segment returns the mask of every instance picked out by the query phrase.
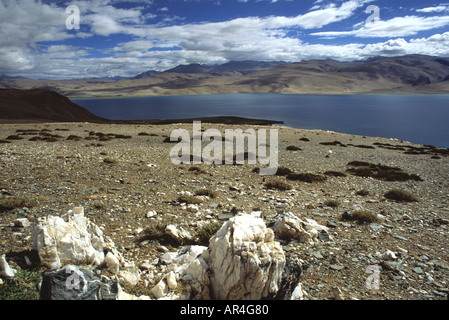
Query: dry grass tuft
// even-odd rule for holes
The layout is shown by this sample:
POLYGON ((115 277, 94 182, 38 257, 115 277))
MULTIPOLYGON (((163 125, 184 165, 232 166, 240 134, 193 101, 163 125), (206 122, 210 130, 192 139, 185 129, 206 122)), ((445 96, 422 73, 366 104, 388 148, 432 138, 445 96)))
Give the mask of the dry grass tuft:
POLYGON ((378 222, 379 220, 376 214, 366 211, 356 211, 352 213, 351 214, 347 212, 343 213, 340 217, 340 220, 352 221, 356 221, 359 224, 378 222))
POLYGON ((274 189, 284 191, 291 190, 293 187, 289 184, 283 181, 279 180, 276 180, 272 179, 274 180, 269 180, 264 184, 265 188, 270 189, 274 189))
POLYGON ((216 191, 209 189, 200 189, 195 191, 195 194, 199 196, 207 196, 211 198, 215 198, 219 195, 218 194, 216 191))
POLYGON ((384 194, 384 197, 390 200, 393 200, 401 202, 419 202, 419 198, 412 194, 406 191, 396 189, 392 190, 391 190, 384 194))
POLYGON ((324 176, 319 175, 310 173, 292 173, 287 175, 287 179, 293 181, 300 181, 310 183, 322 182, 326 180, 326 177, 324 176))

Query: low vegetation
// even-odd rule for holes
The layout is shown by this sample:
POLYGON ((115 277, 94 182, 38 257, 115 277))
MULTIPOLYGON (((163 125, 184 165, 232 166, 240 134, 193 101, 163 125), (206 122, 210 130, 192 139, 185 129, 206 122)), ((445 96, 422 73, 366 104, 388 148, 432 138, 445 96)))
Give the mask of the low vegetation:
POLYGON ((327 171, 324 173, 326 176, 339 177, 345 177, 348 176, 344 173, 337 171, 327 171))
POLYGON ((339 207, 342 204, 337 200, 327 200, 324 202, 324 206, 335 208, 339 207))
POLYGON ((36 287, 38 283, 42 280, 42 275, 38 272, 25 270, 18 268, 15 276, 9 279, 5 279, 3 284, 1 285, 0 294, 0 300, 36 300, 36 287))
POLYGON ((367 196, 371 193, 368 191, 363 189, 358 191, 355 193, 355 194, 359 196, 367 196))
POLYGON ((26 198, 15 197, 5 196, 0 196, 0 212, 10 211, 15 209, 18 208, 28 207, 33 207, 35 203, 31 200, 26 198))
POLYGON ((419 202, 419 198, 409 192, 401 190, 395 189, 393 189, 384 194, 384 197, 387 199, 396 201, 401 202, 419 202))
POLYGON ((195 191, 195 195, 202 196, 206 196, 212 198, 216 198, 218 195, 219 194, 215 191, 210 189, 200 189, 195 191))
POLYGON ((423 181, 419 176, 415 174, 411 174, 404 172, 401 168, 388 166, 379 164, 374 164, 366 162, 360 161, 353 161, 348 163, 349 168, 345 171, 355 176, 364 177, 370 177, 378 180, 387 181, 400 181, 402 182, 411 180, 416 181, 423 181))
POLYGON ((195 233, 198 244, 199 245, 208 246, 210 238, 215 235, 218 230, 220 229, 223 224, 223 222, 210 222, 198 228, 195 233))
POLYGON ((356 211, 352 213, 345 212, 340 216, 340 220, 347 221, 354 221, 358 223, 359 224, 370 223, 374 223, 379 221, 377 215, 371 212, 367 211, 361 211, 363 210, 359 211, 356 211))
POLYGON ((110 158, 106 158, 102 161, 106 164, 113 164, 117 163, 117 160, 115 159, 110 158))
POLYGON ((274 189, 278 190, 283 191, 291 190, 293 187, 289 184, 283 181, 279 180, 272 179, 265 182, 264 187, 268 189, 274 189))
POLYGON ((182 195, 178 197, 177 200, 179 203, 194 204, 198 204, 202 203, 202 201, 194 196, 190 195, 182 195))
POLYGON ((326 180, 326 177, 321 175, 309 173, 291 173, 287 175, 287 179, 291 181, 300 181, 309 183, 313 183, 322 182, 326 180))

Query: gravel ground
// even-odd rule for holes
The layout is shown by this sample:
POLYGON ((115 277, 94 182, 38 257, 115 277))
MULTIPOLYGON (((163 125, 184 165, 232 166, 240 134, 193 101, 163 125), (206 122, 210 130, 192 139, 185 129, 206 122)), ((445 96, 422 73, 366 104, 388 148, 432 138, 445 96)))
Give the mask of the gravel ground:
MULTIPOLYGON (((159 279, 162 271, 154 261, 166 251, 176 251, 180 245, 146 237, 151 226, 173 224, 193 232, 212 222, 221 222, 238 212, 262 211, 267 224, 280 211, 290 211, 302 218, 310 218, 330 228, 331 240, 323 239, 314 245, 281 240, 289 261, 296 261, 301 271, 300 280, 306 299, 317 300, 337 299, 412 300, 432 300, 447 299, 449 284, 449 246, 447 241, 449 228, 449 159, 447 150, 385 138, 366 137, 315 130, 302 130, 283 127, 252 126, 256 129, 279 129, 279 166, 297 173, 311 173, 326 177, 324 181, 311 183, 289 179, 285 176, 265 177, 253 171, 259 165, 195 165, 191 164, 173 165, 168 155, 175 144, 163 141, 175 129, 182 128, 192 131, 192 125, 107 125, 84 123, 54 123, 50 124, 0 124, 0 254, 20 253, 32 249, 31 229, 14 226, 16 218, 34 218, 50 215, 62 215, 75 206, 83 206, 89 218, 103 229, 104 233, 112 239, 126 258, 141 266, 153 263, 154 269, 143 271, 140 283, 126 292, 145 295, 159 279), (408 181, 384 181, 372 176, 354 176, 348 169, 362 167, 348 166, 353 160, 397 168, 413 176, 408 181), (393 189, 405 190, 418 198, 419 202, 404 202, 386 199, 384 194, 393 189), (267 189, 264 184, 272 178, 290 184, 291 190, 267 189), (190 194, 202 203, 188 206, 179 201, 180 195, 190 194), (350 219, 356 211, 375 217, 363 224, 350 219), (379 288, 368 288, 365 283, 371 275, 379 275, 379 288), (214 190, 214 196, 194 196, 198 189, 214 190), (389 261, 381 256, 390 249, 397 258, 389 261), (371 265, 381 273, 366 272, 371 265), (290 146, 297 146, 300 150, 286 150, 290 146)), ((245 130, 248 126, 203 125, 202 129, 215 128, 222 132, 229 128, 241 128, 245 130)))

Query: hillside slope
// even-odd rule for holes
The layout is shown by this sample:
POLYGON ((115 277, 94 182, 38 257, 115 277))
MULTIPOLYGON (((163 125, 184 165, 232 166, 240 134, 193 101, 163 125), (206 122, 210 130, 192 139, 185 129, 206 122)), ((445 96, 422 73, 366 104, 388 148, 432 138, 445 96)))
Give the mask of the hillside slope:
POLYGON ((97 116, 91 113, 84 108, 73 103, 66 97, 52 91, 44 90, 9 90, 0 90, 0 119, 32 119, 36 121, 47 120, 61 122, 104 122, 108 120, 97 116))

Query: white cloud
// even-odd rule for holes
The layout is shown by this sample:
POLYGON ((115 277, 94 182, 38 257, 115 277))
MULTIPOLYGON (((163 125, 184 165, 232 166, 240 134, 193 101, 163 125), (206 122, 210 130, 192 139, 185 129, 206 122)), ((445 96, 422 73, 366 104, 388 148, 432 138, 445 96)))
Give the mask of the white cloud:
MULTIPOLYGON (((10 71, 22 76, 56 78, 69 78, 111 76, 131 76, 150 69, 162 71, 180 64, 197 63, 215 64, 235 60, 281 60, 292 62, 308 59, 321 59, 330 58, 347 61, 379 55, 394 55, 415 53, 445 56, 449 56, 449 33, 437 34, 427 38, 405 39, 418 33, 449 25, 449 15, 399 17, 366 25, 362 23, 354 26, 351 31, 319 32, 315 30, 352 17, 373 0, 341 0, 338 5, 316 0, 311 10, 296 16, 245 17, 227 21, 177 24, 173 21, 156 24, 147 24, 155 16, 142 9, 153 1, 125 0, 73 0, 70 4, 78 5, 82 14, 81 21, 82 31, 68 32, 65 28, 65 8, 24 0, 15 2, 0 12, 0 74, 10 71), (110 47, 102 51, 110 57, 95 58, 90 55, 94 49, 62 44, 57 41, 96 35, 108 37, 115 34, 124 35, 124 39, 131 39, 117 44, 112 42, 110 47), (305 34, 311 30, 316 37, 341 37, 348 36, 363 39, 381 37, 385 40, 368 44, 352 40, 352 43, 335 45, 309 44, 296 36, 289 36, 291 31, 299 30, 305 34), (113 6, 119 2, 134 3, 127 9, 120 9, 113 6), (49 41, 45 46, 39 43, 49 41)), ((420 9, 435 13, 436 7, 420 9)))
POLYGON ((420 9, 418 9, 415 11, 422 13, 429 13, 442 12, 449 11, 449 5, 438 5, 440 6, 428 7, 420 9))
POLYGON ((365 24, 360 28, 349 31, 341 31, 333 32, 335 31, 317 32, 311 33, 311 35, 323 37, 336 37, 351 36, 363 38, 373 38, 382 37, 386 38, 391 37, 402 37, 415 35, 419 32, 444 27, 449 25, 449 16, 417 17, 419 16, 407 16, 403 17, 398 17, 388 20, 381 20, 374 23, 365 24))

